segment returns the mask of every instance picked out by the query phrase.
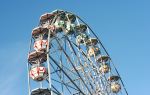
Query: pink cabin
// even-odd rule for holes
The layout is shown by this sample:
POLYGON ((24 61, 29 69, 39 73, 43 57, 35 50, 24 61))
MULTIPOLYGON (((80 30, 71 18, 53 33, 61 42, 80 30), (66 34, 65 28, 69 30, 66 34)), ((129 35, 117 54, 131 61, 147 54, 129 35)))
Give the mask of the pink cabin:
POLYGON ((35 42, 34 45, 34 49, 37 51, 46 50, 48 43, 48 41, 46 40, 39 40, 35 42))
POLYGON ((30 72, 30 76, 33 80, 38 81, 42 81, 48 77, 48 73, 47 68, 43 67, 35 67, 31 69, 30 72))

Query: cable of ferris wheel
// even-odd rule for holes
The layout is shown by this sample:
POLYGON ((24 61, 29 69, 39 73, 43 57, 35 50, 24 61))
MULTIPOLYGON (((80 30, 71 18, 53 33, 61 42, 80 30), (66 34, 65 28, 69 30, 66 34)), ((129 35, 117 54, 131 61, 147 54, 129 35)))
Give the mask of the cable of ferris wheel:
MULTIPOLYGON (((69 92, 70 94, 71 92, 67 86, 64 82, 65 81, 61 80, 60 75, 59 76, 58 72, 56 72, 57 76, 60 78, 61 82, 57 81, 58 82, 62 84, 63 83, 66 87, 69 92)), ((54 70, 56 70, 52 64, 50 62, 50 64, 54 70)), ((57 80, 51 79, 55 81, 57 80)))
POLYGON ((54 88, 53 92, 59 94, 57 95, 62 95, 52 84, 52 88, 54 88), (54 91, 55 89, 56 91, 57 92, 54 91))
POLYGON ((62 46, 61 48, 61 46, 58 39, 59 39, 58 37, 57 41, 59 45, 64 53, 68 60, 71 64, 74 69, 77 73, 78 75, 81 79, 81 80, 91 95, 92 95, 92 94, 88 87, 85 83, 81 76, 80 75, 78 71, 75 67, 73 63, 70 59, 70 58, 63 48, 62 46))
MULTIPOLYGON (((70 72, 75 75, 78 76, 78 75, 65 66, 63 64, 62 67, 70 72)), ((55 72, 56 71, 52 72, 51 74, 55 72)), ((58 71, 60 71, 59 69, 58 71)), ((50 62, 50 64, 51 64, 51 63, 50 62)))
MULTIPOLYGON (((112 60, 109 54, 104 46, 100 40, 94 32, 89 25, 78 16, 76 14, 76 17, 80 19, 84 24, 86 24, 93 34, 99 41, 99 42, 106 53, 108 57, 109 55, 111 62, 112 60)), ((122 84, 127 95, 128 95, 128 93, 122 80, 122 78, 121 78, 119 73, 114 63, 112 62, 113 65, 116 71, 120 78, 122 84)))
MULTIPOLYGON (((63 84, 65 85, 69 92, 70 93, 72 92, 67 88, 69 87, 75 90, 78 90, 76 89, 71 86, 64 83, 63 84)), ((61 83, 63 82, 60 82, 52 78, 51 80, 55 81, 56 82, 61 83)), ((55 88, 52 84, 52 88, 53 88, 59 93, 61 93, 55 88)), ((46 81, 49 83, 49 81, 47 79, 46 81)), ((59 94, 61 95, 62 95, 64 94, 59 94)), ((54 91, 54 90, 53 89, 53 91, 54 91)))
MULTIPOLYGON (((74 54, 75 54, 78 59, 81 66, 83 70, 84 74, 86 74, 85 76, 87 77, 87 74, 85 72, 84 68, 82 67, 85 67, 81 64, 80 59, 76 53, 71 43, 71 42, 68 37, 66 37, 68 41, 70 46, 71 46, 72 49, 74 54)), ((91 87, 94 91, 92 83, 89 82, 91 81, 87 78, 91 87)))
POLYGON ((53 81, 64 84, 66 87, 69 87, 77 91, 79 91, 77 89, 71 86, 66 83, 63 82, 63 83, 59 81, 52 78, 53 81))
POLYGON ((83 95, 87 95, 85 94, 84 94, 76 84, 75 82, 74 84, 74 82, 67 74, 59 65, 57 61, 52 58, 53 57, 49 56, 52 61, 58 66, 56 67, 59 67, 62 71, 68 78, 74 85, 83 95))
MULTIPOLYGON (((63 70, 62 61, 62 51, 59 56, 60 64, 60 66, 63 70)), ((64 79, 62 71, 60 71, 60 80, 63 82, 64 79)), ((62 83, 61 84, 61 90, 63 94, 64 92, 64 87, 62 83)))

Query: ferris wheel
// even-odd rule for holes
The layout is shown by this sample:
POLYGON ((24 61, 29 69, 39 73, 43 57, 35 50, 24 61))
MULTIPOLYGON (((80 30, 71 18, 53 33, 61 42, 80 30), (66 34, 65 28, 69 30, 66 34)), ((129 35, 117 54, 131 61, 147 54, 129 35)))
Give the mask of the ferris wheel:
POLYGON ((128 95, 122 80, 117 70, 108 53, 104 47, 100 40, 89 26, 78 16, 70 12, 65 11, 61 10, 55 10, 54 12, 48 13, 43 14, 40 18, 40 22, 38 26, 32 30, 32 36, 30 44, 30 49, 28 55, 28 83, 29 95, 128 95))

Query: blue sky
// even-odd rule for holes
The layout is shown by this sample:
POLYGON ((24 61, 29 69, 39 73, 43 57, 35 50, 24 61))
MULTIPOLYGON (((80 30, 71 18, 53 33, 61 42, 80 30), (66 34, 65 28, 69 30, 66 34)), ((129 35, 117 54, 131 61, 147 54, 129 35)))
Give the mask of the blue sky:
POLYGON ((150 54, 150 1, 146 0, 21 0, 1 0, 0 5, 0 31, 1 35, 0 40, 1 41, 0 50, 1 67, 0 72, 0 95, 27 95, 27 72, 26 68, 27 60, 27 55, 29 48, 29 42, 31 35, 32 29, 38 25, 40 15, 46 12, 50 12, 56 9, 61 9, 65 10, 70 11, 78 15, 89 24, 102 41, 105 47, 108 51, 117 67, 129 93, 129 95, 150 95, 149 89, 150 81, 150 74, 149 76, 150 68, 149 70, 150 65, 149 61, 150 57, 149 52, 150 54))

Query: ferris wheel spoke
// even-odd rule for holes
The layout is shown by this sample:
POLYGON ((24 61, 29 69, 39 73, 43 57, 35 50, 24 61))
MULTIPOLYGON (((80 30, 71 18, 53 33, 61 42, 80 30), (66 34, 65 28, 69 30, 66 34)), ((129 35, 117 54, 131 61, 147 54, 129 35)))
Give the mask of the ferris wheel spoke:
MULTIPOLYGON (((75 71, 76 71, 78 75, 81 79, 81 80, 87 89, 91 94, 92 95, 92 94, 87 85, 85 84, 84 79, 83 80, 80 74, 74 65, 70 58, 64 50, 62 49, 65 55, 73 67, 75 71)), ((76 54, 74 50, 73 51, 73 53, 77 56, 77 54, 76 54)), ((82 65, 81 62, 79 62, 80 66, 82 65)), ((68 40, 67 38, 68 42, 70 41, 68 40)), ((74 49, 72 47, 70 48, 74 49)), ((69 44, 71 45, 70 42, 69 44)), ((77 57, 78 58, 79 61, 79 58, 77 57)), ((58 43, 59 45, 59 42, 58 43)))
MULTIPOLYGON (((86 73, 84 68, 86 68, 86 67, 82 65, 84 62, 81 63, 81 59, 80 61, 81 57, 80 59, 79 57, 76 53, 75 50, 72 45, 70 41, 68 40, 70 39, 67 39, 69 43, 69 45, 71 48, 71 49, 79 61, 80 66, 78 67, 80 67, 83 74, 84 74, 84 78, 85 76, 88 82, 86 83, 89 83, 91 87, 91 89, 95 90, 93 89, 94 87, 92 84, 94 83, 90 83, 94 81, 90 81, 89 78, 90 78, 87 73, 86 73)), ((84 59, 84 61, 85 61, 85 60, 84 59)), ((79 70, 78 69, 78 71, 79 71, 79 70)))
MULTIPOLYGON (((64 82, 64 80, 61 80, 61 77, 57 71, 57 76, 59 76, 60 80, 61 81, 58 81, 54 79, 52 79, 53 81, 63 84, 61 85, 65 85, 65 86, 69 92, 70 94, 71 92, 68 87, 72 88, 73 89, 78 90, 64 82)), ((51 63, 52 68, 56 71, 53 65, 51 63)), ((63 69, 63 68, 62 67, 62 69, 63 69)))
POLYGON ((52 84, 52 88, 54 88, 53 92, 59 94, 57 95, 62 95, 52 84))
POLYGON ((74 85, 83 95, 85 95, 80 89, 77 85, 71 78, 72 77, 68 76, 68 74, 59 66, 57 61, 55 61, 50 55, 50 58, 62 71, 67 77, 74 85))

